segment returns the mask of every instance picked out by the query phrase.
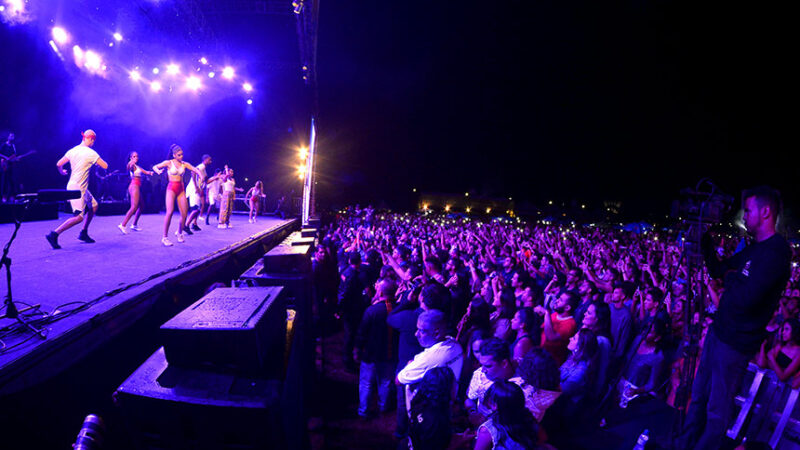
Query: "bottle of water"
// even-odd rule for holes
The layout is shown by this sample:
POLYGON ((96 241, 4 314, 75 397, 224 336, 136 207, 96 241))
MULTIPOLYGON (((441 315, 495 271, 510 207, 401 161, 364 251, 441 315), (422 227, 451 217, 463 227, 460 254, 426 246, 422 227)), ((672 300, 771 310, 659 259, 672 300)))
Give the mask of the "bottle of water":
POLYGON ((634 450, 645 450, 646 445, 649 439, 649 430, 647 429, 646 428, 638 438, 636 444, 633 449, 634 450))

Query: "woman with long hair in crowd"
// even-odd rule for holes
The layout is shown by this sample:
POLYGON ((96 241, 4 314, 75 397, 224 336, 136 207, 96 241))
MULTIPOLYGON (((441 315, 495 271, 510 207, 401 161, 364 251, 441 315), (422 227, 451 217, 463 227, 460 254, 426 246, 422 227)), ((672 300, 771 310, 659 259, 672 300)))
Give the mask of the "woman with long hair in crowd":
POLYGON ((513 359, 518 362, 535 346, 539 344, 541 330, 540 332, 541 323, 540 316, 535 313, 532 308, 528 307, 518 309, 511 320, 511 329, 516 332, 515 340, 511 345, 511 350, 513 359))
POLYGON ((128 162, 126 167, 130 175, 131 179, 128 189, 131 205, 123 220, 118 227, 123 234, 127 234, 126 226, 131 217, 135 217, 131 226, 131 230, 137 231, 141 231, 138 225, 138 221, 142 212, 143 203, 141 196, 142 175, 153 175, 153 172, 142 169, 138 164, 139 156, 137 151, 131 151, 128 156, 128 162))
POLYGON ((790 318, 785 321, 780 329, 779 337, 777 345, 766 351, 766 340, 762 344, 761 349, 757 357, 757 361, 760 366, 773 370, 781 381, 785 381, 792 377, 800 371, 800 321, 794 318, 790 318))
POLYGON ((490 316, 493 331, 495 336, 501 339, 508 341, 512 335, 511 322, 516 310, 516 300, 514 296, 513 291, 510 287, 496 289, 493 304, 495 310, 490 316))
POLYGON ((170 158, 154 166, 152 170, 160 175, 165 168, 167 172, 169 183, 165 193, 166 211, 164 222, 163 236, 161 241, 164 246, 173 246, 172 242, 168 238, 169 229, 176 202, 180 212, 180 219, 178 229, 176 232, 178 243, 185 242, 184 235, 185 222, 188 214, 188 206, 183 179, 183 175, 186 169, 190 170, 200 176, 202 176, 201 172, 191 165, 183 160, 184 153, 181 147, 176 144, 171 144, 169 154, 170 158))
POLYGON ((595 301, 590 303, 584 316, 582 328, 590 330, 595 333, 597 341, 596 370, 595 382, 591 392, 592 396, 596 399, 600 398, 604 393, 607 380, 607 373, 611 358, 610 326, 611 322, 610 316, 611 314, 609 305, 600 301, 595 301))
POLYGON ((593 386, 596 373, 596 357, 598 345, 596 334, 589 329, 583 328, 570 338, 568 348, 571 354, 560 369, 561 388, 563 393, 560 399, 563 404, 563 417, 578 416, 584 406, 593 386))
POLYGON ((526 408, 524 395, 522 389, 514 383, 503 380, 497 380, 487 391, 485 397, 486 406, 491 411, 490 418, 479 427, 476 440, 475 449, 480 450, 499 449, 514 450, 533 449, 537 447, 538 437, 538 427, 532 413, 526 408))

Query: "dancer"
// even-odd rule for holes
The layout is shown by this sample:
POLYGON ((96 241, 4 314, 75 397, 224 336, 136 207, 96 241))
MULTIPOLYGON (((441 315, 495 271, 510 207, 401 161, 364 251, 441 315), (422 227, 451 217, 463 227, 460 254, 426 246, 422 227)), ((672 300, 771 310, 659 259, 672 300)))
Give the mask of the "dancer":
POLYGON ((212 212, 214 205, 218 205, 221 200, 221 191, 223 174, 222 173, 222 169, 217 168, 214 175, 209 179, 207 184, 208 206, 205 215, 205 224, 209 226, 209 218, 212 212))
POLYGON ((223 197, 220 206, 220 215, 218 221, 218 228, 232 228, 230 221, 230 217, 234 206, 235 194, 237 192, 243 192, 243 189, 235 187, 234 170, 226 166, 225 171, 225 176, 222 183, 223 197))
POLYGON ((92 166, 96 164, 104 169, 108 169, 108 164, 102 159, 96 151, 91 148, 94 144, 96 139, 96 133, 90 129, 82 133, 82 142, 68 151, 57 163, 58 172, 64 175, 68 175, 63 166, 69 162, 71 171, 70 177, 66 187, 69 190, 79 190, 82 196, 78 199, 69 200, 74 217, 69 218, 53 231, 46 235, 46 239, 54 249, 60 249, 58 242, 59 235, 68 229, 84 221, 84 215, 86 215, 86 220, 78 238, 87 243, 95 242, 88 234, 88 228, 99 205, 88 190, 89 173, 92 166))
POLYGON ((249 223, 255 223, 259 212, 261 199, 266 197, 263 191, 263 183, 259 179, 255 184, 246 194, 246 199, 250 208, 249 215, 249 223))
POLYGON ((185 224, 185 229, 190 229, 194 231, 201 231, 201 229, 197 224, 197 220, 205 206, 207 202, 207 196, 206 187, 213 178, 208 180, 207 173, 207 167, 211 164, 212 160, 211 155, 205 154, 202 158, 202 162, 195 167, 202 173, 202 176, 192 175, 186 190, 187 195, 191 212, 185 224))
POLYGON ((153 171, 161 175, 162 169, 167 168, 169 183, 165 194, 166 208, 163 236, 161 241, 164 246, 172 246, 173 244, 168 238, 169 228, 176 201, 180 212, 181 217, 176 235, 179 243, 184 243, 184 226, 188 213, 188 204, 182 178, 185 170, 188 169, 200 176, 202 175, 195 167, 190 164, 183 161, 183 149, 175 143, 170 146, 170 152, 171 158, 153 166, 153 171))
POLYGON ((138 221, 142 212, 143 204, 141 197, 142 174, 153 175, 154 172, 145 170, 138 166, 139 157, 138 152, 134 151, 129 154, 128 158, 127 169, 130 175, 131 179, 128 189, 131 205, 123 220, 118 227, 123 234, 127 234, 126 226, 131 217, 135 214, 133 223, 130 230, 137 231, 142 231, 138 225, 138 221))

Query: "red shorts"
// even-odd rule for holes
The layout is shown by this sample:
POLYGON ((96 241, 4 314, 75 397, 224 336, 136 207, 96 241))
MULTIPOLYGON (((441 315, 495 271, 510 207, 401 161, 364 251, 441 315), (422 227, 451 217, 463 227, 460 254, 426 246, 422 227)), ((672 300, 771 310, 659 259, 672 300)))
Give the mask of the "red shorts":
POLYGON ((184 191, 184 186, 182 181, 170 181, 168 185, 167 190, 171 191, 177 195, 184 191))
POLYGON ((142 184, 142 180, 141 177, 133 177, 130 184, 135 186, 139 186, 139 188, 142 184))

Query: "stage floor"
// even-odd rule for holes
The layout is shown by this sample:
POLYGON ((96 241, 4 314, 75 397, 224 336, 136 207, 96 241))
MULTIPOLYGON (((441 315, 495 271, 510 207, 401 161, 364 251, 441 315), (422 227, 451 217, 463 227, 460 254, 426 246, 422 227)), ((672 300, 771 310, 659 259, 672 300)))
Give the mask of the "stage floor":
MULTIPOLYGON (((61 305, 76 302, 61 308, 67 311, 86 302, 100 299, 93 306, 47 326, 47 340, 23 335, 24 342, 19 342, 19 334, 0 338, 0 373, 6 365, 41 345, 46 345, 76 326, 82 325, 120 305, 133 296, 160 283, 187 268, 214 258, 218 254, 227 253, 250 239, 257 239, 287 224, 290 220, 261 216, 255 224, 248 223, 246 215, 232 215, 230 229, 218 229, 214 217, 208 227, 201 224, 202 231, 186 237, 186 243, 178 243, 174 234, 179 216, 174 214, 169 238, 174 244, 171 248, 161 245, 164 214, 141 216, 139 224, 143 231, 123 235, 117 227, 122 216, 109 216, 95 217, 88 232, 97 243, 89 244, 77 240, 80 225, 63 233, 58 240, 63 249, 53 250, 44 236, 69 216, 61 213, 59 220, 23 223, 9 254, 12 261, 12 290, 15 303, 19 309, 26 304, 39 304, 42 312, 52 313, 61 305), (124 289, 123 295, 113 295, 124 289)), ((2 224, 0 228, 0 243, 5 244, 13 232, 14 224, 2 224)), ((11 319, 0 319, 0 330, 14 323, 11 319)))

